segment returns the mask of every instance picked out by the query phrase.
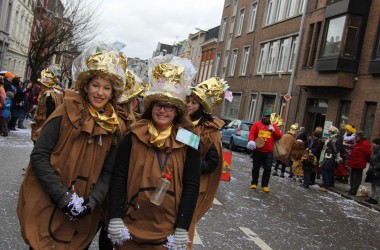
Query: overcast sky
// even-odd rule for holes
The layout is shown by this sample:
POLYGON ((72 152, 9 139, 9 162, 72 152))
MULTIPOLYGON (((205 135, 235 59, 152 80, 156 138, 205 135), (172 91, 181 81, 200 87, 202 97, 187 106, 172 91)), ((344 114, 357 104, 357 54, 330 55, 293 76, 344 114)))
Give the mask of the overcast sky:
POLYGON ((120 41, 128 46, 122 50, 129 57, 139 57, 142 59, 147 59, 151 57, 159 42, 167 44, 172 44, 176 41, 187 39, 189 33, 197 33, 196 28, 207 30, 220 25, 224 2, 224 0, 103 0, 100 5, 99 12, 101 25, 99 26, 100 34, 96 40, 108 42, 120 41))

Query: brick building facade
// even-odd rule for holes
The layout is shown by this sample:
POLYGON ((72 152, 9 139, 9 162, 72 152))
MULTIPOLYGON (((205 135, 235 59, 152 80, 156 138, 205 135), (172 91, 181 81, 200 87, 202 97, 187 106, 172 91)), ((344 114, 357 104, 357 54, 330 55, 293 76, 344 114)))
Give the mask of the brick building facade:
POLYGON ((318 126, 323 126, 326 121, 330 121, 336 126, 349 123, 362 130, 371 138, 379 136, 380 109, 378 108, 380 84, 380 36, 379 32, 380 0, 266 0, 226 0, 221 20, 213 72, 218 76, 227 80, 235 100, 231 103, 225 101, 219 115, 223 118, 232 119, 236 118, 255 121, 260 118, 263 111, 274 112, 287 119, 287 127, 296 121, 311 131, 318 126), (288 102, 284 100, 287 93, 293 98, 288 102))

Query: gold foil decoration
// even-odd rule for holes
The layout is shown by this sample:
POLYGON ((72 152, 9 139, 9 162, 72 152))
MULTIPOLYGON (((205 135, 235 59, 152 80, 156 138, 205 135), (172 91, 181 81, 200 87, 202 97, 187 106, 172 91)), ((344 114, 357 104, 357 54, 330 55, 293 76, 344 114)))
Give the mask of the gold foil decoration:
POLYGON ((124 91, 125 90, 131 89, 134 86, 136 82, 135 78, 135 74, 131 71, 127 69, 126 72, 126 83, 124 91))
POLYGON ((58 79, 55 75, 53 71, 49 68, 45 68, 47 69, 42 70, 41 75, 41 79, 39 81, 44 85, 49 88, 51 88, 55 86, 58 81, 58 79))
POLYGON ((89 57, 86 61, 86 68, 82 69, 77 78, 76 83, 76 89, 78 90, 83 88, 85 83, 87 79, 94 78, 98 77, 107 79, 111 81, 115 92, 115 97, 118 98, 121 96, 124 89, 125 84, 124 79, 125 75, 125 71, 124 66, 126 66, 125 57, 123 54, 120 54, 115 51, 110 51, 106 52, 97 52, 89 57))
POLYGON ((113 133, 115 132, 119 124, 117 116, 115 111, 113 107, 110 103, 107 103, 104 108, 105 112, 104 113, 100 113, 96 110, 89 104, 88 109, 91 115, 97 124, 101 127, 108 132, 113 133))
POLYGON ((275 114, 277 113, 272 113, 270 117, 271 124, 272 123, 273 123, 279 127, 284 125, 283 120, 280 116, 281 115, 275 114))
POLYGON ((182 80, 184 72, 184 67, 170 63, 164 63, 160 64, 154 68, 153 69, 153 77, 159 81, 161 81, 158 79, 165 79, 166 82, 176 84, 180 84, 182 80))
POLYGON ((224 94, 222 82, 219 78, 215 77, 213 77, 195 86, 192 91, 193 96, 195 96, 198 101, 200 101, 203 107, 206 114, 211 114, 214 107, 220 104, 223 100, 224 94))
POLYGON ((126 83, 122 96, 118 99, 118 103, 121 104, 122 104, 126 103, 135 98, 144 90, 144 88, 140 82, 136 81, 138 78, 136 79, 137 76, 131 71, 127 69, 126 72, 126 83))

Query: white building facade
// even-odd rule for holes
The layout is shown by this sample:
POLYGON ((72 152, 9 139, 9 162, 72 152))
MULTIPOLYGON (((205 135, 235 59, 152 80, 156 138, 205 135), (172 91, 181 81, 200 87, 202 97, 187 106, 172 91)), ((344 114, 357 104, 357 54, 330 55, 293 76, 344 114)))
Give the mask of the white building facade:
POLYGON ((14 0, 11 18, 9 41, 9 45, 7 50, 4 56, 4 68, 9 71, 22 77, 25 77, 27 62, 27 58, 29 47, 30 38, 32 26, 34 15, 33 10, 36 5, 37 0, 14 0))

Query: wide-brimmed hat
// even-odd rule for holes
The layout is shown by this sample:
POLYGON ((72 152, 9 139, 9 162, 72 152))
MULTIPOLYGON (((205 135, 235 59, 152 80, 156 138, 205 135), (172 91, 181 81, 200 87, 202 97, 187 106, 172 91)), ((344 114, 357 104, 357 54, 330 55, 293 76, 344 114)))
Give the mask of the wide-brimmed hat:
POLYGON ((135 98, 140 94, 141 94, 144 89, 142 85, 142 80, 135 74, 131 71, 127 69, 126 72, 126 84, 123 93, 117 102, 120 104, 122 104, 126 103, 135 98))
POLYGON ((180 58, 172 55, 167 55, 165 56, 160 56, 153 58, 149 61, 149 88, 145 94, 143 101, 144 108, 145 110, 149 108, 152 102, 159 101, 170 103, 176 107, 181 116, 187 113, 187 109, 185 103, 186 96, 190 95, 191 91, 190 87, 196 74, 196 70, 189 60, 184 58, 180 58))
POLYGON ((227 86, 223 81, 216 77, 213 77, 203 82, 196 85, 196 86, 192 88, 192 92, 191 95, 198 100, 201 104, 203 108, 204 113, 207 114, 212 114, 212 109, 217 106, 223 101, 224 95, 224 90, 228 88, 228 84, 227 86))
POLYGON ((49 88, 51 88, 55 87, 58 81, 58 79, 55 74, 50 68, 47 68, 41 71, 41 78, 40 78, 37 80, 45 86, 49 88))
POLYGON ((114 91, 115 98, 118 99, 122 94, 124 89, 126 77, 125 75, 126 67, 126 58, 123 54, 118 52, 109 46, 104 44, 98 44, 90 47, 85 50, 74 60, 72 68, 73 78, 76 90, 83 89, 88 80, 94 78, 104 78, 110 80, 112 84, 114 91))

